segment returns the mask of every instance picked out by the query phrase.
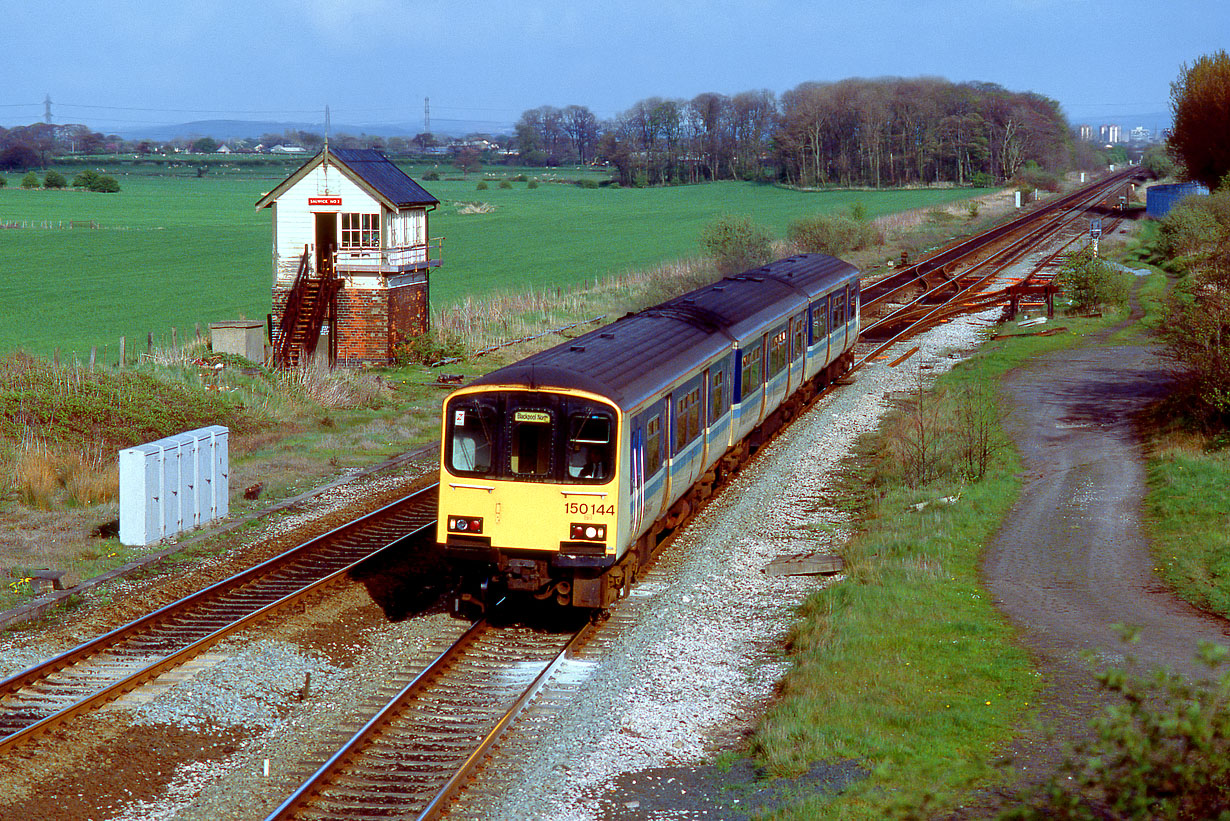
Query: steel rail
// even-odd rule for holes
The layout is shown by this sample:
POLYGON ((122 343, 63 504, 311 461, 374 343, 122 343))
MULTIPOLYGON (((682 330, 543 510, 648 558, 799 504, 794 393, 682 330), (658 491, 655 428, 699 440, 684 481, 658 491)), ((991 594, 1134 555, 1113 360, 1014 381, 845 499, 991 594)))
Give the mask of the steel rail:
MULTIPOLYGON (((970 271, 975 271, 986 265, 996 265, 991 272, 958 289, 950 298, 920 316, 912 317, 906 327, 886 340, 864 340, 874 346, 871 352, 856 361, 850 371, 857 371, 874 358, 898 342, 932 327, 937 321, 979 309, 984 309, 1007 298, 1007 288, 985 293, 977 304, 960 303, 962 298, 973 292, 1018 259, 1032 246, 1053 235, 1074 219, 1073 213, 1087 210, 1088 203, 1100 200, 1106 196, 1106 189, 1118 184, 1117 180, 1106 184, 1099 190, 1083 200, 1080 206, 1069 209, 1060 217, 1047 223, 1046 230, 1037 230, 975 265, 970 271), (996 262, 1001 256, 1007 256, 1005 260, 996 262), (955 303, 961 304, 954 310, 955 303)), ((971 272, 965 273, 933 289, 929 293, 968 279, 971 272)), ((889 319, 919 304, 920 298, 883 318, 889 319)), ((860 340, 869 331, 885 323, 878 321, 860 331, 860 340)), ((1058 251, 1048 257, 1044 264, 1058 255, 1058 251)), ((1076 240, 1066 242, 1061 251, 1076 240)))
POLYGON ((873 305, 890 294, 915 283, 927 275, 955 263, 1003 237, 1031 223, 1065 209, 1087 208, 1089 202, 1104 199, 1111 189, 1140 172, 1139 167, 1129 167, 1047 204, 1040 208, 950 246, 902 270, 867 285, 863 290, 870 295, 864 302, 864 306, 873 305))
MULTIPOLYGON (((398 721, 399 717, 423 701, 482 635, 492 630, 487 620, 479 620, 400 690, 267 817, 265 821, 285 821, 302 812, 310 816, 315 798, 346 777, 346 769, 398 721)), ((457 765, 450 765, 447 777, 442 771, 439 776, 440 786, 433 792, 422 797, 426 803, 417 811, 406 807, 402 812, 421 821, 438 818, 457 793, 482 764, 488 752, 549 681, 560 665, 590 639, 597 628, 591 622, 574 633, 484 732, 457 765)), ((402 750, 407 759, 422 754, 417 750, 402 750)), ((456 760, 457 756, 445 754, 440 758, 456 760)), ((408 794, 407 803, 414 799, 408 794)))
MULTIPOLYGON (((95 710, 201 654, 227 637, 328 586, 343 580, 346 575, 372 557, 366 556, 313 582, 222 627, 210 634, 120 679, 113 681, 86 697, 18 731, 0 739, 0 755, 17 746, 79 715, 95 710)), ((391 544, 380 550, 390 549, 395 545, 391 544)), ((424 532, 433 526, 424 526, 424 532)))
MULTIPOLYGON (((0 705, 11 710, 0 714, 10 724, 29 722, 0 738, 0 755, 55 726, 114 699, 206 650, 224 637, 339 578, 376 553, 404 542, 406 538, 434 526, 434 506, 429 520, 408 531, 402 524, 387 532, 397 513, 424 505, 435 489, 435 485, 418 491, 255 566, 5 679, 0 685, 0 705), (42 710, 17 702, 23 692, 53 680, 57 673, 108 653, 127 649, 125 644, 147 635, 173 645, 173 649, 153 652, 140 648, 132 654, 159 657, 108 682, 75 682, 70 686, 87 694, 42 710), (364 547, 338 548, 340 540, 362 534, 368 529, 374 538, 364 547), (236 602, 248 589, 263 585, 263 591, 254 590, 249 602, 236 602), (185 639, 175 646, 174 633, 196 635, 196 639, 185 639), (220 605, 235 611, 230 615, 209 612, 220 605), (155 632, 168 626, 173 631, 170 636, 155 632), (292 572, 303 572, 301 579, 288 578, 292 572), (220 626, 213 625, 220 617, 228 622, 220 626)), ((122 657, 115 666, 125 667, 122 657)))

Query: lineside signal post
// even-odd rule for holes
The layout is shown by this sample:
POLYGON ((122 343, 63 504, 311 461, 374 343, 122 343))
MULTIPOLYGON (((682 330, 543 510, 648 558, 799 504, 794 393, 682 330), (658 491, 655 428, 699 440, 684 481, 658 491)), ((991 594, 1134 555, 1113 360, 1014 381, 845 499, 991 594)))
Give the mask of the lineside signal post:
POLYGON ((1090 220, 1090 232, 1092 252, 1094 258, 1098 256, 1099 239, 1102 234, 1102 226, 1100 218, 1094 218, 1090 220))

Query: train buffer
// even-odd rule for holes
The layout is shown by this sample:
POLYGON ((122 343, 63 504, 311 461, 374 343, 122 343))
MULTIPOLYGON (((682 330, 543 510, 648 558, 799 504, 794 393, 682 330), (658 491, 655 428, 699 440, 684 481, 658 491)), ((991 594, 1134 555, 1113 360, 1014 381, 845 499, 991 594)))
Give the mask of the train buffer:
POLYGON ((831 554, 812 553, 778 557, 771 561, 766 567, 762 568, 762 572, 770 576, 827 575, 833 575, 844 571, 844 561, 840 556, 831 554))

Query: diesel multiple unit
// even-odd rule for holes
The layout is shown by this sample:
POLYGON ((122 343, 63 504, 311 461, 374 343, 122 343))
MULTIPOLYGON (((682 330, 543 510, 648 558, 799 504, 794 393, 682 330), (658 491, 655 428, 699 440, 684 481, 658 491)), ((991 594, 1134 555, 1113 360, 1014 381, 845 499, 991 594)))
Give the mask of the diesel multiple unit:
POLYGON ((576 607, 603 608, 628 589, 664 531, 673 527, 760 443, 829 381, 850 368, 859 327, 859 272, 850 264, 827 255, 809 254, 787 258, 719 281, 483 376, 447 397, 443 412, 438 539, 471 584, 457 605, 480 604, 497 591, 526 594, 576 607))

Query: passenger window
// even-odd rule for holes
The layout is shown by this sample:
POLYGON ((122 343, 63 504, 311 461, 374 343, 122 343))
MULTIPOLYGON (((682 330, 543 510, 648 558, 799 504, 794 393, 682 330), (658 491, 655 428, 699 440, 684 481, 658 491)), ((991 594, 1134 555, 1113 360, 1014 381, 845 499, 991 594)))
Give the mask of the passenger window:
POLYGON ((493 458, 493 412, 488 408, 477 408, 472 406, 452 408, 449 468, 455 472, 484 474, 491 471, 493 458))
POLYGON ((717 369, 712 372, 710 392, 711 403, 710 408, 709 424, 711 424, 723 415, 726 409, 725 396, 724 371, 720 369, 717 369))
POLYGON ((828 334, 828 309, 827 302, 813 306, 812 313, 813 327, 812 331, 813 343, 817 343, 824 339, 828 334))
POLYGON ((804 352, 804 323, 800 318, 795 324, 794 346, 792 358, 797 359, 804 352))
POLYGON ((548 476, 551 472, 551 444, 553 427, 551 414, 544 411, 517 410, 513 414, 511 437, 510 467, 513 474, 521 476, 548 476))
POLYGON ((611 476, 611 420, 608 416, 589 413, 578 413, 570 416, 569 423, 568 462, 567 471, 570 478, 593 480, 605 480, 611 476))
POLYGON ((771 341, 769 357, 769 376, 774 376, 780 372, 784 367, 787 361, 788 353, 787 347, 788 343, 788 334, 786 330, 782 330, 771 341))
POLYGON ((654 416, 646 423, 645 434, 645 476, 651 476, 657 472, 661 466, 661 421, 659 416, 654 416))
POLYGON ((759 389, 762 382, 762 345, 758 344, 743 354, 742 365, 742 396, 746 397, 759 389))

